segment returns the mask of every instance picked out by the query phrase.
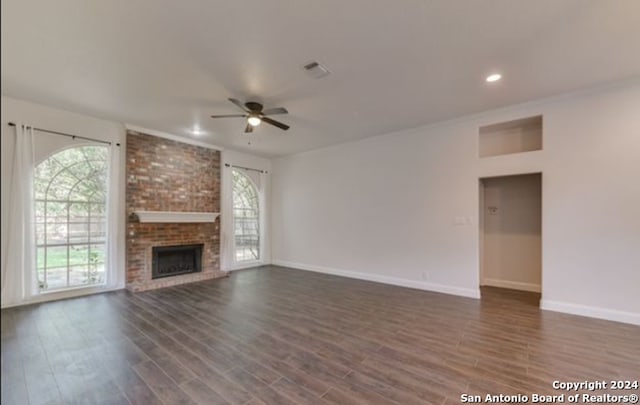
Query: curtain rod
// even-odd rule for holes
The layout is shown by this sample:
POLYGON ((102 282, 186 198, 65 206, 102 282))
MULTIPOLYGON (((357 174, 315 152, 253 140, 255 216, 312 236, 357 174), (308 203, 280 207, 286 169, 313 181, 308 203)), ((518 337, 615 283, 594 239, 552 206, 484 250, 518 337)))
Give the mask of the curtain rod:
MULTIPOLYGON (((112 142, 85 137, 66 133, 50 130, 34 127, 32 127, 33 129, 34 130, 48 133, 58 135, 70 137, 74 139, 80 139, 87 140, 95 142, 107 144, 111 145, 113 143, 112 142)), ((8 125, 11 126, 15 127, 17 125, 16 124, 12 122, 8 122, 8 125)), ((119 147, 121 143, 116 143, 115 145, 119 147)))
POLYGON ((232 167, 246 170, 259 172, 264 174, 268 174, 268 171, 257 169, 240 166, 228 164, 229 163, 225 163, 225 166, 228 167, 232 167))

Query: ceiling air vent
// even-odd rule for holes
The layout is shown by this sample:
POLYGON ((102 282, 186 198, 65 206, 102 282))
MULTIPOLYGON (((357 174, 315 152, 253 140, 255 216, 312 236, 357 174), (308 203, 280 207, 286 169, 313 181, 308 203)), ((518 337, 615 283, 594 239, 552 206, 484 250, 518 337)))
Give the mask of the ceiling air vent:
POLYGON ((311 61, 303 65, 304 70, 312 77, 318 79, 326 76, 332 73, 326 67, 322 66, 319 62, 315 61, 311 61))

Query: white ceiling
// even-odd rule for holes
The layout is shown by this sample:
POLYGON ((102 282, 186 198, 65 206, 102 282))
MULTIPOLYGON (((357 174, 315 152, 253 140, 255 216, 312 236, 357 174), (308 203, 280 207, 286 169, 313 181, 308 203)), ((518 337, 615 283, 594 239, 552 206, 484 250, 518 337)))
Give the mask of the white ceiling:
POLYGON ((69 0, 2 0, 2 94, 193 138, 187 130, 198 124, 207 134, 196 138, 202 141, 267 156, 287 154, 412 127, 625 78, 640 75, 640 0, 561 0, 514 1, 510 0, 331 0, 311 1, 289 0, 246 0, 224 1, 200 0, 115 0, 103 1, 69 0), (208 115, 238 113, 227 97, 263 101, 267 107, 286 106, 291 115, 276 117, 292 127, 287 133, 263 124, 251 135, 245 135, 243 119, 211 120, 208 115), (311 79, 300 66, 311 59, 318 60, 334 72, 324 79, 311 79), (505 78, 492 86, 484 83, 484 76, 499 70, 505 78))

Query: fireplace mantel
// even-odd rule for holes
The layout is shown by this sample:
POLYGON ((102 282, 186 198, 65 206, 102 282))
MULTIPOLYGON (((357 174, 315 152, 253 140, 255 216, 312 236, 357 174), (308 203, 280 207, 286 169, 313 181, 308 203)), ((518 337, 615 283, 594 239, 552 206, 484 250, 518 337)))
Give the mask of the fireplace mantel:
POLYGON ((138 218, 141 223, 213 223, 219 215, 219 213, 211 212, 184 212, 162 211, 134 211, 134 213, 138 218))

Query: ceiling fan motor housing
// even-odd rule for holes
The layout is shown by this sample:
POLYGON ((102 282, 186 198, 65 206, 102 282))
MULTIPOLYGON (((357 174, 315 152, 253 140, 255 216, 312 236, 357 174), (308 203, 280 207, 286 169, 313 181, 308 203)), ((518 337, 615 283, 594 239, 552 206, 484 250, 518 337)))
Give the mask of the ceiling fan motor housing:
POLYGON ((263 106, 261 103, 255 102, 253 102, 249 101, 251 102, 246 102, 245 105, 247 109, 253 112, 260 112, 263 110, 263 106))

